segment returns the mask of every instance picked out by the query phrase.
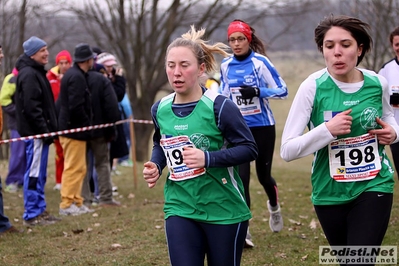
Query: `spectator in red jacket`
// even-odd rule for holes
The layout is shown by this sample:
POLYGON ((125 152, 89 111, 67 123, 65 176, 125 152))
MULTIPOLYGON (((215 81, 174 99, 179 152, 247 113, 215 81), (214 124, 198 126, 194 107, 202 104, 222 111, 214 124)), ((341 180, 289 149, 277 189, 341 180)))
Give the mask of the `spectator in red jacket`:
MULTIPOLYGON (((70 53, 66 50, 61 50, 56 56, 56 65, 47 72, 47 77, 50 83, 54 98, 55 101, 57 101, 60 92, 60 88, 61 80, 65 72, 71 67, 72 61, 70 53)), ((55 165, 56 171, 55 176, 56 180, 56 185, 54 186, 54 190, 60 190, 61 186, 62 174, 64 167, 64 161, 63 150, 58 139, 54 139, 55 151, 55 165)))

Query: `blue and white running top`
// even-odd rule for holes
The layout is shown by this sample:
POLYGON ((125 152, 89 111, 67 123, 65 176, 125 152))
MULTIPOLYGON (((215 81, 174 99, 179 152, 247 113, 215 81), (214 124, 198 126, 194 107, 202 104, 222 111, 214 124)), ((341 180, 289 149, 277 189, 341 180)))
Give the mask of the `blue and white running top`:
POLYGON ((234 55, 223 60, 221 66, 221 78, 220 93, 225 96, 233 100, 239 108, 249 127, 271 126, 275 124, 274 117, 268 101, 269 98, 284 99, 288 97, 288 92, 286 84, 280 76, 271 61, 265 56, 252 51, 244 60, 239 60, 234 55), (260 93, 259 97, 254 97, 250 99, 242 99, 239 90, 241 86, 250 86, 259 88, 260 93))

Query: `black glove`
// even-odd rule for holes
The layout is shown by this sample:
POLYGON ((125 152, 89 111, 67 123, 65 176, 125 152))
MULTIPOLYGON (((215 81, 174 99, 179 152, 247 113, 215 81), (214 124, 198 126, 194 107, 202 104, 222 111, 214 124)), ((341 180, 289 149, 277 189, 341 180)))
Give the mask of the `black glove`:
POLYGON ((390 97, 390 104, 393 105, 399 105, 399 94, 397 93, 393 93, 390 97))
POLYGON ((259 97, 259 88, 255 87, 247 86, 241 86, 241 89, 239 90, 242 96, 242 99, 250 99, 254 97, 259 97))

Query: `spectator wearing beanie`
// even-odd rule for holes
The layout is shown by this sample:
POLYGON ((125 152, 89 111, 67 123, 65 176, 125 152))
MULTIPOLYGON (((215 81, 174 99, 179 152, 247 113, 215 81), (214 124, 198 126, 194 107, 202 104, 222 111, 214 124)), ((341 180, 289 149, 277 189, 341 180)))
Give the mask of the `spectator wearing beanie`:
MULTIPOLYGON (((70 53, 66 50, 61 50, 56 56, 56 65, 47 72, 47 77, 50 83, 55 102, 57 100, 60 92, 61 80, 66 71, 71 67, 72 63, 72 59, 70 53)), ((64 167, 64 159, 62 147, 58 139, 54 139, 55 151, 55 172, 56 170, 55 177, 56 185, 54 186, 54 190, 60 190, 61 186, 62 174, 64 167)))
MULTIPOLYGON (((48 62, 48 58, 49 54, 46 42, 37 37, 33 36, 23 43, 24 54, 19 57, 16 63, 17 75, 15 100, 16 106, 17 129, 22 137, 53 132, 57 130, 57 120, 54 100, 50 84, 46 76, 45 66, 48 62)), ((34 139, 25 140, 26 148, 26 169, 24 177, 23 196, 24 194, 24 207, 23 222, 25 226, 46 225, 52 224, 60 219, 48 214, 46 210, 46 202, 44 193, 47 175, 47 167, 49 147, 53 139, 51 136, 46 138, 34 139)))
MULTIPOLYGON (((104 65, 106 69, 109 80, 110 79, 117 97, 118 103, 121 103, 125 95, 126 91, 126 81, 123 75, 123 72, 121 68, 117 68, 117 62, 115 56, 109 53, 103 53, 97 56, 97 63, 104 65)), ((112 140, 110 147, 110 163, 111 167, 113 173, 117 174, 116 167, 118 158, 121 158, 129 155, 129 149, 127 144, 123 126, 124 125, 120 124, 116 126, 117 131, 117 135, 116 139, 112 140)))
POLYGON ((66 71, 71 67, 72 63, 72 59, 70 54, 67 50, 63 50, 57 54, 56 57, 56 65, 47 72, 47 78, 48 78, 51 85, 53 94, 54 96, 54 100, 57 101, 59 94, 60 90, 60 86, 61 80, 66 71))
POLYGON ((117 64, 117 62, 115 56, 109 53, 107 53, 105 52, 98 55, 97 58, 96 62, 103 65, 105 68, 109 76, 110 75, 114 75, 116 74, 111 72, 115 71, 115 68, 114 68, 117 64))
MULTIPOLYGON (((121 112, 121 119, 127 119, 132 113, 130 102, 126 93, 122 95, 123 89, 123 82, 122 69, 116 67, 118 63, 114 55, 107 53, 100 53, 96 61, 104 66, 108 75, 113 81, 114 87, 118 96, 118 99, 121 112), (122 99, 120 97, 122 96, 122 99)), ((129 124, 126 123, 122 125, 124 130, 124 134, 126 141, 126 146, 129 151, 130 142, 130 133, 129 124)), ((117 158, 120 165, 127 166, 132 166, 132 162, 129 159, 129 152, 125 155, 117 158)), ((115 160, 113 163, 113 172, 117 172, 116 169, 115 160)))

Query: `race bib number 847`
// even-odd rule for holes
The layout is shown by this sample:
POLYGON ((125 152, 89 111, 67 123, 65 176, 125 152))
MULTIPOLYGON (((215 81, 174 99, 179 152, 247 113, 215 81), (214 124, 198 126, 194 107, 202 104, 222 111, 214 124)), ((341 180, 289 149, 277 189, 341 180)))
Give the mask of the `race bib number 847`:
POLYGON ((258 114, 262 112, 262 110, 260 104, 260 100, 258 97, 254 97, 250 99, 243 99, 239 90, 241 88, 237 87, 234 87, 230 88, 231 93, 233 102, 236 104, 240 111, 243 116, 252 115, 258 114))

